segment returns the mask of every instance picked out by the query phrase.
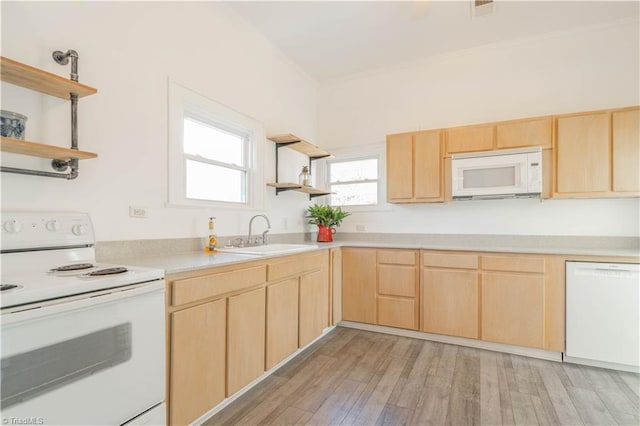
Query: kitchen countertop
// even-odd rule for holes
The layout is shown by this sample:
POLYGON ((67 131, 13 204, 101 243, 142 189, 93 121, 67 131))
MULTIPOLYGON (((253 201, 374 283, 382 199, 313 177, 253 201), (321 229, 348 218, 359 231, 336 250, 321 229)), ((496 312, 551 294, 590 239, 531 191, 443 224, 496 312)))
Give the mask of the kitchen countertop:
MULTIPOLYGON (((630 257, 640 258, 640 249, 635 246, 634 239, 624 240, 626 244, 614 244, 611 237, 555 237, 533 236, 432 235, 428 238, 407 234, 396 234, 395 242, 384 234, 370 234, 367 240, 345 239, 327 243, 306 242, 312 251, 316 245, 320 249, 336 247, 364 247, 445 250, 512 253, 549 254, 572 256, 630 257)), ((100 261, 164 269, 167 274, 186 272, 271 258, 304 253, 308 251, 259 256, 234 254, 220 252, 213 255, 198 251, 182 253, 137 256, 130 256, 125 259, 114 257, 100 261)))

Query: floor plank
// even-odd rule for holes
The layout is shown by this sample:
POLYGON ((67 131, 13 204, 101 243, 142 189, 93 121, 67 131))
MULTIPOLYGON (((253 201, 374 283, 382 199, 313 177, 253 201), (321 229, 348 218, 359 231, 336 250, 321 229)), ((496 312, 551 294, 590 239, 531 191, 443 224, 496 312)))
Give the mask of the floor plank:
POLYGON ((580 388, 576 388, 570 389, 570 395, 585 425, 607 425, 618 424, 604 405, 594 390, 580 388))

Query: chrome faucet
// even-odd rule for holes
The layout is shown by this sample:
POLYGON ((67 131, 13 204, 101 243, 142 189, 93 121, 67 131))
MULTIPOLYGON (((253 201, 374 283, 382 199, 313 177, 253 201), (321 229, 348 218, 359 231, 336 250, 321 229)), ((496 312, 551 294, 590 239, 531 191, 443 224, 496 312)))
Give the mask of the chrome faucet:
POLYGON ((270 222, 267 216, 263 214, 253 216, 250 220, 249 225, 249 231, 247 239, 247 245, 251 244, 252 228, 252 224, 255 218, 259 217, 263 217, 265 220, 267 224, 267 230, 264 231, 262 235, 262 243, 263 245, 267 243, 267 234, 271 228, 270 222))

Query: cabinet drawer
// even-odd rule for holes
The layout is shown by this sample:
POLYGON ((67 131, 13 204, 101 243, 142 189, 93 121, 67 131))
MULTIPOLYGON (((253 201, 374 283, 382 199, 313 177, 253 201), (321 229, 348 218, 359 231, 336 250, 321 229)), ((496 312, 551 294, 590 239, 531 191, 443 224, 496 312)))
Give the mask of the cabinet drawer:
POLYGON ((286 277, 300 275, 300 274, 318 269, 323 266, 324 258, 321 253, 316 255, 306 256, 296 256, 283 261, 276 262, 268 264, 267 277, 268 281, 274 281, 286 277))
POLYGON ((378 250, 377 253, 377 262, 380 264, 387 264, 410 265, 415 265, 416 259, 415 251, 409 250, 384 250, 386 251, 378 250))
POLYGON ((456 268, 461 269, 477 269, 478 265, 478 256, 474 254, 450 254, 423 252, 423 266, 428 267, 456 268))
POLYGON ((264 283, 266 279, 266 265, 261 265, 255 267, 220 273, 185 279, 177 280, 172 283, 172 305, 175 306, 200 300, 258 285, 264 283))
POLYGON ((409 329, 418 329, 417 318, 416 301, 412 299, 403 299, 387 297, 378 297, 378 324, 381 325, 409 329))
POLYGON ((543 258, 521 257, 495 256, 482 256, 481 258, 483 270, 515 272, 540 273, 545 273, 545 262, 543 258))
POLYGON ((414 297, 416 296, 416 272, 415 267, 409 266, 392 266, 378 265, 378 293, 382 294, 395 296, 414 297))

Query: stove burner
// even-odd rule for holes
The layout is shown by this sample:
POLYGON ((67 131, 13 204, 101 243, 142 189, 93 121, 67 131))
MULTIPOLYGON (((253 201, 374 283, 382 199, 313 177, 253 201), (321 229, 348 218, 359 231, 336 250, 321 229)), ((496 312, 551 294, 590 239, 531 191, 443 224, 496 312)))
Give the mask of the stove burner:
POLYGON ((127 268, 123 267, 114 267, 112 268, 108 268, 95 271, 85 274, 87 276, 100 276, 109 275, 120 274, 128 271, 127 268))
POLYGON ((93 268, 94 266, 93 264, 89 263, 82 263, 78 264, 73 264, 62 266, 55 268, 52 269, 48 272, 65 272, 81 270, 93 268))
POLYGON ((1 284, 0 287, 0 291, 6 291, 21 287, 19 285, 7 284, 1 284))

